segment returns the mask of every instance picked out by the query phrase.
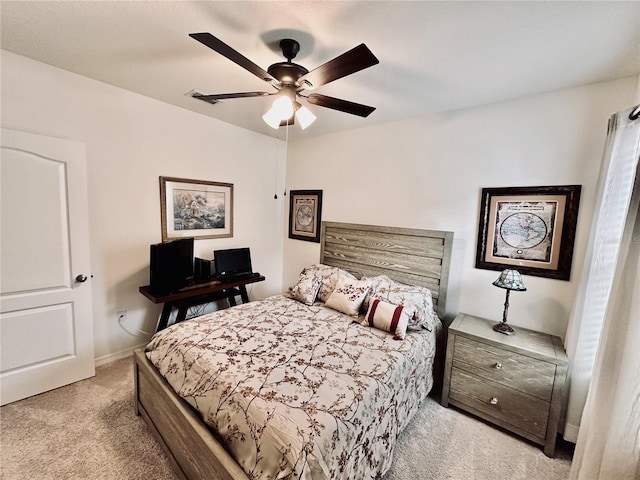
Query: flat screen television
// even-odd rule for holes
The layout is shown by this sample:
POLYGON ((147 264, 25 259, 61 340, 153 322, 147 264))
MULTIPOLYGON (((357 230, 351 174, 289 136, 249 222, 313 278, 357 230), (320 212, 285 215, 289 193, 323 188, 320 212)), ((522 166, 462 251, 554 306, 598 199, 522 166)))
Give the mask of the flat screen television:
POLYGON ((214 260, 214 266, 217 278, 229 278, 252 274, 253 271, 251 262, 250 249, 246 247, 244 248, 240 248, 220 250, 216 250, 213 252, 214 260))
POLYGON ((193 282, 194 268, 194 238, 188 237, 167 242, 150 245, 150 288, 152 292, 160 294, 174 293, 193 282))

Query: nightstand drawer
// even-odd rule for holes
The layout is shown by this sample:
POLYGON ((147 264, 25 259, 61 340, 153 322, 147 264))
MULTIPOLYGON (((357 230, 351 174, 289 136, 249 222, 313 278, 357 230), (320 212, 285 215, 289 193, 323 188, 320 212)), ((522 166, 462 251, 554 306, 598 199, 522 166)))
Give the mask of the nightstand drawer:
POLYGON ((555 364, 533 358, 470 339, 457 335, 455 339, 453 358, 453 366, 477 376, 490 380, 536 397, 546 402, 551 401, 556 370, 555 364))
POLYGON ((451 372, 449 397, 451 401, 459 402, 476 411, 482 416, 487 416, 499 420, 530 434, 539 441, 544 441, 546 432, 549 410, 549 403, 491 381, 476 377, 454 367, 451 372))

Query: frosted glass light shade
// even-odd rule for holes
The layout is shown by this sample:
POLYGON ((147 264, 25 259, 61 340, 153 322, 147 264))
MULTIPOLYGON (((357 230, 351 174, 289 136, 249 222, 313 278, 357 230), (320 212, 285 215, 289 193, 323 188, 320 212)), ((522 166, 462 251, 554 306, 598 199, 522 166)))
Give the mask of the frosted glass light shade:
POLYGON ((271 127, 275 129, 287 124, 288 120, 292 125, 294 112, 295 110, 295 117, 303 130, 310 126, 317 118, 309 109, 296 102, 294 104, 288 96, 282 95, 275 101, 269 111, 262 116, 263 120, 271 127))
POLYGON ((273 102, 272 110, 275 110, 280 117, 281 120, 285 120, 289 118, 293 115, 294 111, 294 107, 290 98, 283 95, 273 102))
POLYGON ((263 118, 264 122, 268 124, 270 127, 275 129, 279 128, 280 124, 280 118, 276 111, 272 108, 268 111, 268 112, 264 114, 262 118, 263 118))
POLYGON ((302 129, 304 130, 314 122, 317 118, 310 110, 303 106, 301 106, 296 112, 296 118, 299 122, 302 129))
POLYGON ((263 116, 263 120, 271 127, 275 129, 279 128, 281 121, 289 119, 294 114, 294 107, 291 100, 288 96, 281 95, 278 99, 275 100, 270 110, 263 116))

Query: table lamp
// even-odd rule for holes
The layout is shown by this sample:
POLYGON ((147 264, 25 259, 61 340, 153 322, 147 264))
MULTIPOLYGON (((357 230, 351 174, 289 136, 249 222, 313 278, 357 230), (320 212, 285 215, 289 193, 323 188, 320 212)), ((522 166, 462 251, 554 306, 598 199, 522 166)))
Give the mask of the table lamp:
POLYGON ((509 303, 509 295, 511 290, 520 291, 526 291, 526 287, 524 285, 520 273, 516 270, 510 269, 506 269, 501 272, 499 278, 492 283, 495 286, 506 289, 506 297, 504 307, 502 322, 497 324, 493 328, 495 331, 506 335, 510 335, 514 334, 514 330, 511 326, 507 324, 507 319, 509 303))

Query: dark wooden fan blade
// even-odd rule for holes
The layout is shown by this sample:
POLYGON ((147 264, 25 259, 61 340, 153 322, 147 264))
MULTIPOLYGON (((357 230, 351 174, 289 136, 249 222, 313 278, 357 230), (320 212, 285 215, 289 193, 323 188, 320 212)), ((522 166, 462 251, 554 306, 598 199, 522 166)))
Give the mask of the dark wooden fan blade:
POLYGON ((210 94, 212 95, 193 94, 192 97, 198 99, 214 104, 221 100, 228 99, 253 97, 268 96, 273 94, 265 92, 242 92, 240 93, 210 94))
POLYGON ((189 36, 222 55, 261 79, 268 82, 275 81, 275 79, 266 71, 226 44, 214 36, 209 33, 191 33, 189 36))
POLYGON ((372 113, 376 108, 336 98, 314 93, 308 96, 307 100, 312 104, 359 116, 366 117, 372 113))
POLYGON ((306 80, 315 88, 377 64, 380 62, 364 43, 337 57, 311 71, 299 79, 299 83, 306 80))

